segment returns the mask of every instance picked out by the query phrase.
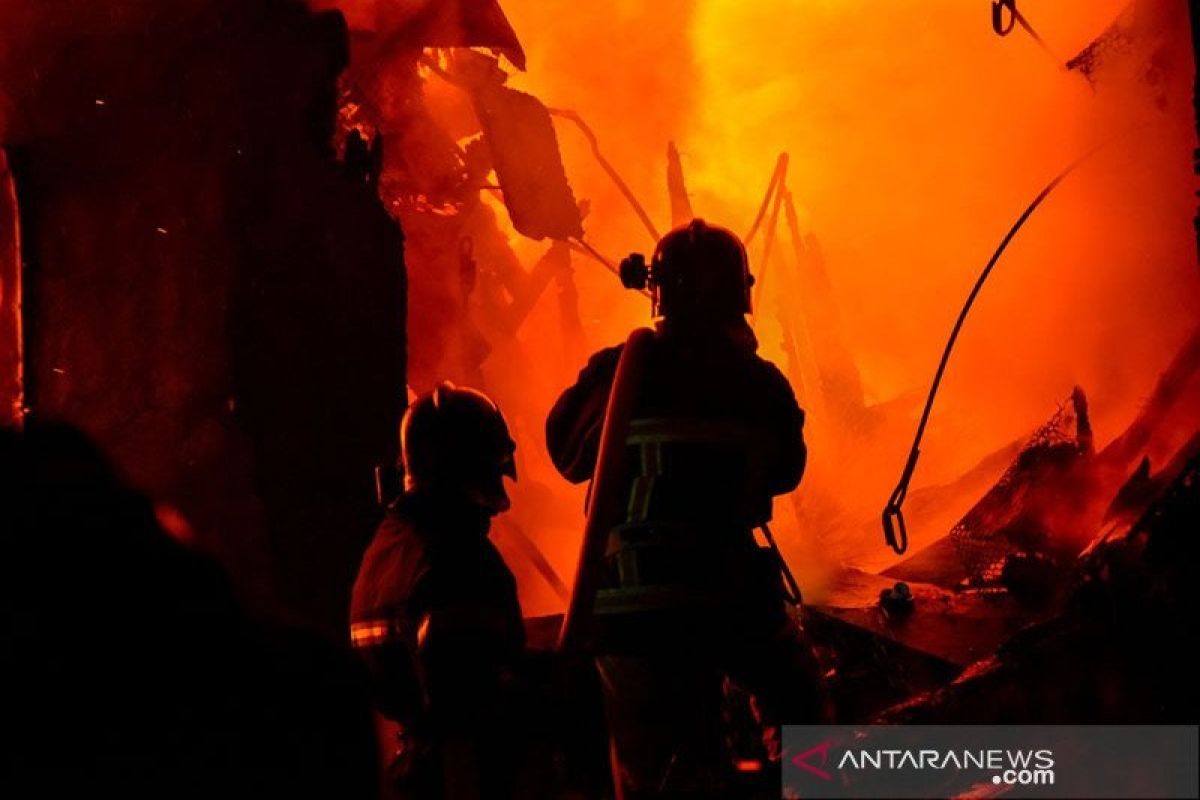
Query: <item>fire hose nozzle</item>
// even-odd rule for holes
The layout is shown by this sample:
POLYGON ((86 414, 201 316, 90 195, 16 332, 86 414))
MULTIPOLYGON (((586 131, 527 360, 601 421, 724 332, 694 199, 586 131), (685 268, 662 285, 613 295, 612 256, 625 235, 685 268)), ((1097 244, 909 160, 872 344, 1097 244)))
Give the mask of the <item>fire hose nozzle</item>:
POLYGON ((649 280, 649 271, 644 254, 634 253, 621 260, 619 267, 619 276, 624 287, 629 289, 646 290, 649 280))

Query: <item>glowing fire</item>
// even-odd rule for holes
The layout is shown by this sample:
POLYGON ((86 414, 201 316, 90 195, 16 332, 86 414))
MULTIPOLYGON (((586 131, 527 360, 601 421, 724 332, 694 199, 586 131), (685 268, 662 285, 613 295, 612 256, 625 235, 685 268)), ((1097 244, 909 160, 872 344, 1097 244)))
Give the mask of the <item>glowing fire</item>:
MULTIPOLYGON (((799 496, 777 502, 777 527, 797 571, 812 590, 839 561, 880 568, 890 560, 878 538, 877 515, 901 465, 919 403, 951 323, 979 269, 1013 219, 1050 176, 1091 147, 1114 140, 1056 193, 1013 244, 968 323, 937 405, 916 486, 947 483, 1042 422, 1077 382, 1087 388, 1100 441, 1123 428, 1200 311, 1192 225, 1190 57, 1181 3, 1132 45, 1095 84, 1061 65, 1105 30, 1122 9, 1123 0, 1023 5, 1053 53, 1053 58, 1019 28, 1003 39, 991 30, 988 2, 828 0, 806 3, 706 0, 585 7, 507 0, 503 5, 528 54, 528 70, 508 81, 552 106, 579 111, 597 132, 603 147, 662 230, 669 223, 664 154, 668 140, 677 142, 696 214, 744 231, 753 219, 779 152, 791 155, 788 180, 803 231, 820 242, 844 345, 857 365, 873 421, 866 431, 850 432, 820 400, 818 387, 805 387, 813 461, 799 496), (1150 62, 1150 73, 1120 65, 1150 62)), ((513 518, 564 574, 569 573, 581 526, 582 490, 570 490, 548 465, 540 428, 545 412, 587 356, 563 345, 553 290, 542 298, 514 342, 494 341, 482 376, 517 428, 523 481, 516 491, 513 518)), ((573 127, 559 125, 559 142, 576 196, 590 201, 586 239, 612 258, 653 244, 573 127)), ((648 318, 646 304, 591 262, 575 257, 580 313, 589 350, 614 343, 648 318)), ((764 354, 783 366, 788 361, 779 309, 814 314, 780 277, 795 269, 783 223, 755 321, 764 354)), ((943 535, 978 491, 911 520, 915 549, 943 535)), ((526 609, 536 613, 559 605, 545 583, 519 566, 526 609)), ((510 233, 510 243, 528 269, 547 247, 510 233)), ((430 78, 425 94, 435 112, 448 115, 447 88, 430 78)), ((994 479, 1005 465, 998 462, 980 480, 994 479)), ((763 236, 750 255, 762 258, 763 236)))

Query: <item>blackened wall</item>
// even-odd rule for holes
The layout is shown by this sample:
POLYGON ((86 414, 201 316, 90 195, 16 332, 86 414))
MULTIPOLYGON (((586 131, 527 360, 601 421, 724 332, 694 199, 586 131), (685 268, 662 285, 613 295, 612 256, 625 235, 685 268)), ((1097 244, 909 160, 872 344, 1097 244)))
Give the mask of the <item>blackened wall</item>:
MULTIPOLYGON (((347 587, 375 518, 371 468, 394 457, 395 430, 404 402, 404 286, 402 236, 368 184, 348 176, 330 148, 337 77, 346 64, 346 34, 339 14, 311 14, 300 3, 266 0, 156 2, 110 2, 107 17, 82 12, 74 25, 68 3, 51 23, 19 32, 45 41, 24 43, 39 59, 34 79, 21 72, 21 91, 7 100, 5 139, 16 180, 24 247, 27 399, 34 415, 76 422, 100 441, 137 485, 184 513, 200 542, 221 557, 244 591, 333 632, 341 630, 347 587)), ((30 68, 9 60, 4 71, 30 68)))

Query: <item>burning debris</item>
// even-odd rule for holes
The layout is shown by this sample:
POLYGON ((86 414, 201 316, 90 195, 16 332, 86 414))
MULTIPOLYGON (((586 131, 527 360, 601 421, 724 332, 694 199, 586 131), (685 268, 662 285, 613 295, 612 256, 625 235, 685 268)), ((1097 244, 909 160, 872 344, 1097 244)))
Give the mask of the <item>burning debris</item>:
POLYGON ((1004 645, 995 656, 980 661, 947 688, 914 699, 886 713, 882 719, 896 724, 970 720, 978 723, 1149 722, 1193 721, 1198 707, 1193 665, 1179 654, 1179 644, 1196 640, 1197 624, 1193 598, 1198 554, 1195 531, 1200 528, 1200 461, 1193 457, 1138 520, 1118 533, 1102 533, 1070 570, 1069 591, 1059 615, 1022 632, 1004 645))
POLYGON ((495 172, 507 211, 517 232, 531 239, 565 241, 583 237, 582 220, 577 202, 569 186, 549 110, 534 96, 505 87, 506 76, 495 61, 470 51, 454 53, 447 70, 438 72, 468 94, 480 126, 480 143, 490 156, 491 167, 495 172))
POLYGON ((1067 402, 1025 440, 996 484, 954 525, 949 535, 884 572, 894 578, 933 582, 945 586, 995 587, 1009 567, 1009 579, 1019 581, 1054 564, 1065 565, 1076 557, 1103 521, 1139 512, 1190 455, 1195 445, 1188 436, 1196 421, 1193 406, 1200 397, 1200 334, 1199 330, 1187 339, 1164 371, 1137 417, 1102 449, 1096 451, 1084 390, 1076 388, 1067 402), (1167 465, 1154 475, 1149 453, 1167 465))
MULTIPOLYGON (((839 664, 830 684, 852 719, 869 719, 888 705, 886 692, 875 705, 856 698, 855 674, 890 675, 891 701, 902 703, 884 719, 903 722, 996 721, 1076 721, 1085 706, 1095 719, 1116 719, 1111 698, 1131 693, 1137 698, 1127 720, 1174 716, 1150 696, 1159 690, 1135 685, 1175 656, 1171 641, 1186 640, 1175 625, 1194 632, 1195 616, 1174 610, 1188 590, 1183 568, 1150 553, 1170 551, 1185 563, 1195 554, 1179 556, 1178 549, 1194 548, 1200 436, 1191 435, 1200 398, 1200 334, 1186 340, 1136 419, 1108 445, 1097 452, 1085 395, 1081 389, 1030 435, 999 479, 943 538, 876 577, 848 572, 810 612, 810 631, 832 644, 828 656, 839 664), (941 661, 943 673, 962 674, 947 688, 932 687, 928 673, 908 673, 894 655, 899 644, 941 661), (1075 692, 1041 710, 1014 698, 1026 681, 1038 686, 1034 693, 1075 692), (852 626, 885 650, 849 646, 845 625, 852 626), (882 584, 875 603, 864 588, 885 577, 913 583, 882 584), (1166 454, 1163 467, 1155 472, 1145 453, 1166 454), (1116 619, 1124 620, 1111 641, 1099 641, 1116 619), (1152 599, 1139 594, 1145 586, 1163 581, 1152 599), (1073 681, 1088 671, 1099 674, 1079 686, 1073 681), (1085 653, 1099 665, 1078 663, 1085 653)), ((1184 689, 1177 665, 1163 668, 1177 693, 1184 689)), ((1194 711, 1195 691, 1185 691, 1194 711)))
POLYGON ((1082 546, 1078 529, 1089 508, 1096 489, 1093 438, 1083 389, 1075 388, 1068 403, 1035 431, 996 485, 950 530, 949 537, 961 560, 970 586, 994 585, 1006 571, 1017 570, 1014 559, 1048 559, 1051 563, 1074 556, 1082 546))
POLYGON ((1128 71, 1152 93, 1156 103, 1165 104, 1165 73, 1174 66, 1171 43, 1170 26, 1175 23, 1170 10, 1154 0, 1133 0, 1102 33, 1066 62, 1067 69, 1078 71, 1095 87, 1099 81, 1112 78, 1114 71, 1128 71))
MULTIPOLYGON (((916 408, 908 356, 943 284, 927 269, 890 269, 972 252, 992 197, 946 195, 970 214, 939 218, 928 175, 978 146, 1010 145, 1011 128, 955 150, 923 128, 871 140, 886 104, 870 109, 869 126, 840 122, 879 82, 876 68, 812 120, 839 119, 832 148, 812 136, 779 155, 760 206, 758 184, 780 144, 755 137, 700 59, 713 57, 690 38, 670 76, 691 116, 655 118, 656 65, 644 58, 628 76, 639 95, 619 98, 628 128, 595 113, 608 83, 525 81, 526 51, 496 1, 414 3, 313 0, 320 13, 297 1, 190 0, 141 18, 152 2, 130 0, 108 19, 91 9, 81 30, 54 18, 52 58, 32 47, 0 48, 5 91, 0 107, 0 419, 63 415, 93 434, 134 481, 163 501, 153 515, 226 562, 243 592, 262 591, 305 622, 344 640, 345 588, 378 509, 369 491, 372 468, 393 478, 404 398, 450 381, 487 389, 477 404, 505 418, 503 475, 521 474, 512 518, 496 519, 493 537, 519 574, 502 573, 513 662, 499 671, 505 683, 531 660, 527 717, 547 723, 539 753, 556 766, 573 746, 601 757, 586 790, 610 791, 598 697, 625 702, 682 684, 690 642, 730 632, 728 653, 778 670, 764 686, 813 689, 796 715, 822 714, 807 643, 814 642, 825 683, 842 720, 967 721, 1192 720, 1197 699, 1173 647, 1196 636, 1191 605, 1200 456, 1200 330, 1187 340, 1128 428, 1099 449, 1082 387, 1022 442, 952 425, 935 433, 968 458, 991 449, 973 470, 941 465, 943 485, 914 491, 910 509, 945 509, 921 535, 947 535, 878 575, 858 560, 863 489, 916 408), (673 668, 616 692, 584 653, 552 654, 560 617, 520 618, 531 595, 551 610, 574 596, 560 569, 579 532, 583 494, 559 482, 544 441, 547 401, 598 345, 632 318, 616 296, 616 262, 604 253, 669 224, 696 241, 708 210, 745 227, 749 256, 738 267, 735 346, 784 368, 764 368, 783 396, 790 383, 801 404, 775 441, 808 439, 813 457, 803 490, 774 505, 784 549, 809 548, 797 561, 820 577, 805 608, 777 609, 805 663, 752 649, 780 635, 743 638, 766 604, 671 625, 673 668), (712 146, 726 127, 737 131, 715 168, 712 146), (656 136, 652 157, 637 157, 628 139, 656 136), (895 164, 895 185, 860 186, 895 164), (561 732, 580 720, 586 743, 564 742, 561 732), (619 206, 632 232, 612 221, 619 206)), ((1149 369, 1128 360, 1168 348, 1183 324, 1150 318, 1164 307, 1182 319, 1194 306, 1160 301, 1174 273, 1149 278, 1127 266, 1147 295, 1109 309, 1070 297, 1106 329, 1083 344, 1058 338, 1030 355, 1054 364, 1035 391, 986 400, 1028 429, 1032 404, 1080 379, 1098 400, 1098 427, 1130 408, 1149 369), (1123 362, 1100 347, 1127 335, 1123 362)), ((650 510, 653 491, 666 485, 693 533, 738 480, 758 480, 761 451, 728 471, 733 428, 712 439, 684 414, 680 426, 639 442, 636 491, 650 510), (663 481, 665 463, 683 476, 663 481)), ((1119 66, 1151 90, 1160 112, 1181 69, 1160 17, 1140 0, 1067 65, 1100 89, 1119 66)), ((721 585, 736 558, 678 557, 657 526, 597 526, 589 541, 623 580, 694 571, 721 585)), ((765 396, 735 375, 712 388, 713 353, 686 340, 646 382, 683 406, 728 394, 732 404, 765 396)), ((779 755, 747 689, 726 677, 721 688, 726 745, 744 779, 779 755)), ((747 569, 729 596, 772 595, 781 556, 768 527, 773 488, 764 501, 765 571, 747 569)), ((1053 233, 1072 248, 1037 259, 1039 280, 1066 274, 1112 242, 1053 233)), ((1145 238, 1160 235, 1159 207, 1130 190, 1145 218, 1120 219, 1121 243, 1141 269, 1145 238)), ((774 75, 765 47, 750 69, 769 101, 798 77, 774 75)), ((393 646, 403 632, 372 612, 356 628, 362 639, 393 646)), ((458 516, 460 498, 438 492, 428 523, 458 516)), ((969 375, 994 389, 1005 362, 984 348, 992 361, 969 375)), ((931 120, 965 142, 980 132, 947 115, 931 120)), ((580 50, 570 57, 612 71, 611 52, 580 50)), ((894 505, 903 502, 918 451, 915 444, 894 505)), ((669 719, 701 706, 681 691, 669 719)), ((636 586, 605 601, 666 595, 636 586)), ((613 429, 601 418, 577 426, 589 435, 613 429)), ((1059 174, 1027 209, 1017 228, 1066 174, 1059 174)), ((1015 159, 1004 167, 1024 179, 1036 169, 1015 159)), ((1045 314, 1051 290, 1021 308, 1045 314)), ((1067 216, 1069 235, 1096 224, 1067 216)), ((604 409, 608 391, 589 396, 588 408, 604 409)), ((628 468, 616 441, 613 475, 628 468)), ((1006 346, 1018 325, 991 334, 1006 346)), ((800 595, 785 564, 789 599, 800 595)))

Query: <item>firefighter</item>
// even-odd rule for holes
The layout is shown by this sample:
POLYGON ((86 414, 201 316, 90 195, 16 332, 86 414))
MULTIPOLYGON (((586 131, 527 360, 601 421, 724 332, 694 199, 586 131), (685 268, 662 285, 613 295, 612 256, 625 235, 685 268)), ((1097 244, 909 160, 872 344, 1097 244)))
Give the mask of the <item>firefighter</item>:
POLYGON ((757 717, 771 731, 779 724, 818 722, 820 704, 816 664, 787 602, 777 549, 758 545, 754 530, 770 521, 773 497, 796 489, 805 467, 804 416, 784 375, 757 354, 757 340, 749 325, 751 275, 744 246, 732 232, 696 219, 662 237, 649 264, 633 255, 621 265, 626 286, 650 289, 655 331, 595 354, 551 410, 546 429, 548 448, 558 470, 572 483, 593 479, 593 492, 601 485, 596 471, 615 470, 620 482, 601 537, 598 591, 584 601, 590 616, 589 641, 604 681, 616 780, 623 798, 730 794, 729 755, 721 749, 721 686, 727 678, 751 693, 757 717), (596 464, 606 426, 620 429, 624 438, 606 463, 596 464), (618 397, 628 398, 628 420, 606 419, 606 408, 622 406, 618 397), (640 366, 621 367, 626 357, 640 366))
POLYGON ((510 507, 503 479, 515 479, 514 443, 497 405, 480 392, 446 383, 413 401, 400 426, 403 491, 390 506, 364 556, 352 593, 350 639, 370 672, 390 756, 387 777, 400 797, 511 797, 516 748, 513 720, 518 667, 524 649, 524 630, 514 577, 488 536, 492 518, 510 507))

